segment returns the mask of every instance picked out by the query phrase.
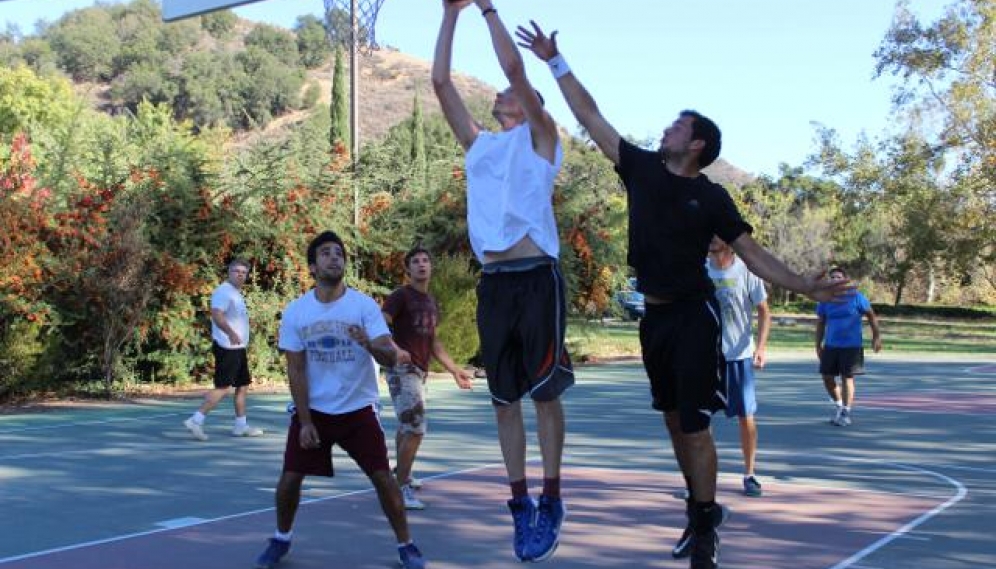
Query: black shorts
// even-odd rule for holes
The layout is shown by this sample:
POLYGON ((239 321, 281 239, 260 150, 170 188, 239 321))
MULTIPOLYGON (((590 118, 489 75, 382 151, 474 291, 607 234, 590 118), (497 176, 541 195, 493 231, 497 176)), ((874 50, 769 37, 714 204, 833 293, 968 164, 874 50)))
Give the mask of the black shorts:
POLYGON ((215 388, 239 387, 249 385, 251 381, 247 357, 247 352, 246 348, 234 349, 226 349, 213 342, 212 349, 215 360, 215 367, 214 382, 215 388))
POLYGON ((714 297, 700 300, 678 301, 666 304, 646 304, 646 315, 640 322, 640 338, 643 361, 650 383, 653 408, 660 411, 680 411, 683 417, 703 415, 708 426, 708 416, 726 406, 725 388, 720 376, 721 366, 725 364, 721 354, 719 307, 714 297))
POLYGON ((487 265, 477 286, 477 322, 482 354, 493 403, 501 405, 517 402, 527 393, 536 401, 553 401, 575 382, 572 365, 564 344, 566 325, 565 284, 557 262, 551 259, 519 259, 514 261, 487 265))
POLYGON ((820 358, 819 373, 824 376, 837 376, 848 378, 864 374, 864 356, 863 347, 825 347, 820 358))

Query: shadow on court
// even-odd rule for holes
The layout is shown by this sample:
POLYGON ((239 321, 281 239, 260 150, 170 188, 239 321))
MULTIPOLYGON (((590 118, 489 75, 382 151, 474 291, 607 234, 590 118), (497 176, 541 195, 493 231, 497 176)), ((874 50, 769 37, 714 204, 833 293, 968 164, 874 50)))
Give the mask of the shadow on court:
MULTIPOLYGON (((770 488, 772 499, 739 502, 722 534, 729 545, 722 550, 724 567, 798 568, 802 558, 808 567, 828 567, 841 560, 840 551, 857 551, 939 503, 938 499, 774 483, 770 488), (872 506, 855 513, 854 502, 872 506)), ((560 548, 546 566, 568 568, 674 567, 679 564, 666 555, 683 526, 683 503, 662 490, 662 480, 676 486, 678 477, 646 472, 570 467, 565 473, 569 511, 560 548)), ((500 466, 428 481, 421 494, 430 509, 409 515, 415 537, 434 568, 504 568, 518 565, 511 556, 511 521, 502 504, 507 489, 500 466)), ((273 512, 258 513, 59 552, 5 564, 11 569, 37 569, 58 567, 116 569, 218 569, 251 567, 253 559, 263 549, 273 512)), ((372 491, 365 491, 301 505, 293 548, 281 566, 288 569, 327 568, 381 569, 395 566, 393 539, 372 491)), ((722 492, 736 492, 731 486, 722 492)))

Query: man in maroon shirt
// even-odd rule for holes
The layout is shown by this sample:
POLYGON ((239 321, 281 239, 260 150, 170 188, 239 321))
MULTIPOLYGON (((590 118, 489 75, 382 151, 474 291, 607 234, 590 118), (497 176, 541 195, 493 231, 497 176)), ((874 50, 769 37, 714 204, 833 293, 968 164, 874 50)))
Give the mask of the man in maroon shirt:
POLYGON ((387 369, 387 381, 399 425, 396 435, 396 475, 407 509, 424 509, 425 505, 415 496, 411 476, 412 466, 426 429, 424 385, 431 357, 435 357, 451 374, 461 389, 471 389, 471 376, 455 364, 435 334, 439 313, 437 302, 428 290, 432 269, 431 259, 427 250, 417 245, 405 255, 405 267, 410 283, 395 290, 385 301, 382 309, 387 323, 392 327, 394 342, 411 355, 411 363, 387 369))

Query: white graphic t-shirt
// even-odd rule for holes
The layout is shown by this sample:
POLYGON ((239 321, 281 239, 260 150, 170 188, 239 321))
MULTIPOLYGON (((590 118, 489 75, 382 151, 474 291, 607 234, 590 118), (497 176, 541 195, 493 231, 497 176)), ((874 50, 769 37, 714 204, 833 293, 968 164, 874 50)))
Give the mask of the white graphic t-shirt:
POLYGON ((313 289, 290 303, 284 311, 279 332, 279 349, 289 351, 306 353, 306 373, 309 385, 309 408, 330 414, 347 413, 379 402, 377 371, 373 357, 348 335, 349 326, 362 326, 371 340, 390 333, 379 306, 372 298, 348 287, 343 297, 329 303, 319 302, 313 289))
POLYGON ((232 345, 227 334, 211 319, 213 340, 221 347, 227 349, 241 349, 247 347, 249 339, 249 316, 244 297, 238 289, 227 281, 217 287, 212 294, 210 304, 211 309, 222 311, 228 323, 241 339, 242 343, 238 345, 232 345))
POLYGON ((716 297, 721 308, 722 322, 722 347, 724 356, 727 361, 732 361, 752 358, 754 353, 754 343, 752 335, 753 308, 765 301, 767 296, 763 281, 751 272, 739 258, 735 257, 732 265, 724 270, 715 267, 709 259, 706 263, 708 273, 716 289, 716 297))

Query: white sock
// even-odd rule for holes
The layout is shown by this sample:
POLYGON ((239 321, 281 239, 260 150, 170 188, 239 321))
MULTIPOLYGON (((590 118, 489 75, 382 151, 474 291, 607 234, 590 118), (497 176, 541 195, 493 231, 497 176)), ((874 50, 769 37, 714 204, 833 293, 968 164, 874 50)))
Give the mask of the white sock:
POLYGON ((850 406, 841 406, 841 409, 846 413, 850 413, 850 406))
POLYGON ((206 416, 202 412, 198 410, 192 415, 191 419, 195 424, 201 425, 204 423, 206 416))
POLYGON ((397 549, 402 549, 407 546, 414 543, 412 542, 414 541, 410 540, 409 541, 405 543, 401 543, 399 542, 397 546, 399 548, 397 549))
POLYGON ((238 427, 246 427, 247 425, 247 418, 246 416, 242 416, 240 417, 236 417, 235 420, 235 426, 238 427))
POLYGON ((293 530, 286 532, 288 533, 283 533, 278 530, 274 531, 274 538, 281 541, 290 542, 293 534, 293 530))

